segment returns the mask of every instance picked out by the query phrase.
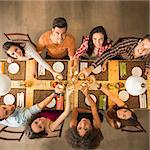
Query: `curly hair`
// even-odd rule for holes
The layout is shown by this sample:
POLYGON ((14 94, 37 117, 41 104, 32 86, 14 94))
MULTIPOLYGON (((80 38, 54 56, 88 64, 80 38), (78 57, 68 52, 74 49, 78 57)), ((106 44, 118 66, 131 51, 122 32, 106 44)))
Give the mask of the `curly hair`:
POLYGON ((11 46, 16 46, 20 48, 24 56, 25 54, 25 50, 23 46, 20 45, 24 43, 18 42, 5 42, 3 45, 3 50, 6 54, 7 56, 12 58, 15 59, 17 59, 13 57, 8 54, 7 52, 11 46))
POLYGON ((66 132, 66 139, 67 143, 71 145, 74 148, 90 149, 93 149, 98 147, 100 143, 103 139, 102 133, 101 133, 100 129, 92 129, 90 130, 82 137, 79 135, 77 130, 74 126, 73 128, 69 128, 66 132))
MULTIPOLYGON (((94 49, 94 44, 92 39, 93 35, 93 34, 98 33, 102 33, 104 35, 104 39, 103 46, 107 45, 108 43, 107 39, 108 40, 107 34, 103 26, 98 26, 94 28, 93 28, 90 33, 89 37, 88 46, 87 53, 90 57, 91 56, 94 49)), ((111 41, 110 42, 111 44, 111 41)))
POLYGON ((29 139, 40 138, 46 137, 47 135, 46 131, 44 130, 38 133, 36 133, 32 130, 31 125, 34 120, 38 118, 40 118, 39 114, 38 114, 34 116, 29 120, 28 121, 25 127, 25 133, 29 139))

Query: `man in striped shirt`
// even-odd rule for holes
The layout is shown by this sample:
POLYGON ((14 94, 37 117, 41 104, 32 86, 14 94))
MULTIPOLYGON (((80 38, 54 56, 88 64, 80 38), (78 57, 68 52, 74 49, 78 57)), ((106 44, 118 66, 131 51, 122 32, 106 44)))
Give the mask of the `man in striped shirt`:
POLYGON ((143 39, 141 38, 135 38, 131 37, 125 38, 120 38, 112 47, 112 48, 104 52, 92 65, 87 68, 83 69, 81 72, 85 74, 85 76, 89 76, 93 69, 97 67, 99 65, 106 65, 107 60, 112 58, 116 56, 126 60, 134 60, 132 59, 141 60, 146 60, 146 68, 145 73, 146 75, 150 75, 150 35, 146 35, 143 39))

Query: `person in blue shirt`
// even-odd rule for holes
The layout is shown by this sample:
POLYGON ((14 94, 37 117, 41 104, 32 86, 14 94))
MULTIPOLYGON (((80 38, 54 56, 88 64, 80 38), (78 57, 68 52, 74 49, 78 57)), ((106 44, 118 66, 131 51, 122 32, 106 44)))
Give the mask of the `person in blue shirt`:
POLYGON ((23 125, 24 126, 28 120, 29 119, 34 115, 40 112, 41 112, 41 111, 45 106, 49 104, 56 95, 55 93, 59 93, 59 95, 62 91, 63 92, 61 88, 60 90, 60 87, 56 85, 54 92, 46 98, 41 102, 34 105, 29 108, 23 108, 15 107, 15 105, 0 105, 0 124, 5 125, 11 127, 18 127, 23 125))

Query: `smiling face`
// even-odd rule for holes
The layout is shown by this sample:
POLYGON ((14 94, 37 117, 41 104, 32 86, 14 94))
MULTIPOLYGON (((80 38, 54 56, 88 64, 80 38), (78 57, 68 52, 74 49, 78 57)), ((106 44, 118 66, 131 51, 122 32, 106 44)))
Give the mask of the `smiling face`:
POLYGON ((11 56, 12 57, 18 59, 16 58, 21 58, 23 55, 22 50, 17 46, 12 46, 7 50, 7 54, 11 56))
POLYGON ((60 28, 56 27, 52 29, 52 34, 54 39, 53 39, 55 43, 56 44, 60 44, 64 41, 66 37, 66 33, 67 31, 66 27, 62 28, 60 28))
POLYGON ((132 112, 127 109, 122 108, 122 109, 117 110, 117 117, 121 119, 125 119, 126 120, 132 117, 132 112))
POLYGON ((85 118, 82 118, 80 122, 78 123, 77 128, 78 133, 80 136, 84 136, 86 133, 88 131, 93 128, 92 127, 90 120, 85 118))
POLYGON ((104 35, 101 33, 94 33, 92 37, 92 39, 93 43, 96 48, 100 48, 103 44, 104 40, 104 35))
POLYGON ((31 127, 33 131, 33 132, 38 133, 44 131, 46 124, 46 118, 42 117, 36 119, 32 122, 31 127))
POLYGON ((6 119, 13 113, 15 109, 15 105, 0 105, 0 119, 6 119))
POLYGON ((135 49, 135 53, 137 57, 144 56, 145 55, 149 55, 150 53, 150 41, 149 40, 145 38, 145 39, 139 41, 139 42, 136 48, 135 49))

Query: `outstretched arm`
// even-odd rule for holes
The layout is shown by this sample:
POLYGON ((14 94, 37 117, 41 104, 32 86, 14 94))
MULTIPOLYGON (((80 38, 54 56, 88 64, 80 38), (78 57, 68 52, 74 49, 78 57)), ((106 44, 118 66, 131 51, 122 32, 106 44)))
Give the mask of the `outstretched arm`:
POLYGON ((52 73, 52 74, 54 77, 55 80, 57 75, 61 76, 62 79, 62 75, 59 73, 55 72, 49 64, 44 60, 43 59, 36 50, 36 49, 32 44, 27 42, 26 44, 26 48, 28 49, 27 53, 28 52, 30 56, 31 54, 32 59, 33 58, 41 65, 47 70, 52 73))
POLYGON ((125 103, 120 99, 108 90, 109 89, 104 86, 100 84, 99 86, 101 87, 97 88, 102 91, 104 93, 116 104, 121 107, 125 105, 125 103))
POLYGON ((36 105, 41 109, 42 109, 51 102, 54 97, 55 97, 55 93, 52 93, 51 95, 46 98, 41 102, 36 105))
MULTIPOLYGON (((120 43, 115 43, 117 44, 113 45, 111 49, 107 50, 104 52, 103 52, 101 56, 97 58, 97 60, 93 63, 92 64, 92 65, 87 68, 86 68, 82 71, 80 72, 82 72, 86 75, 84 76, 89 76, 93 70, 95 68, 100 65, 101 65, 105 62, 108 62, 106 61, 116 56, 119 56, 120 50, 118 48, 118 44, 120 43)), ((104 66, 102 66, 103 68, 102 67, 103 71, 107 68, 104 68, 104 66)))
POLYGON ((81 88, 81 90, 83 93, 87 98, 91 107, 91 111, 93 116, 93 124, 95 128, 101 128, 101 121, 99 117, 97 109, 96 104, 89 94, 88 93, 88 88, 89 87, 85 86, 81 88))
POLYGON ((64 112, 53 122, 50 126, 51 131, 54 131, 59 125, 60 124, 61 124, 68 115, 70 112, 70 99, 69 99, 71 92, 72 94, 73 89, 72 88, 69 92, 69 89, 66 89, 66 103, 64 112))
POLYGON ((63 91, 62 87, 61 89, 58 83, 55 87, 56 88, 51 88, 55 90, 55 92, 51 94, 51 95, 46 98, 41 102, 37 104, 39 108, 43 109, 47 104, 49 104, 56 95, 55 93, 59 94, 63 92, 63 91))

